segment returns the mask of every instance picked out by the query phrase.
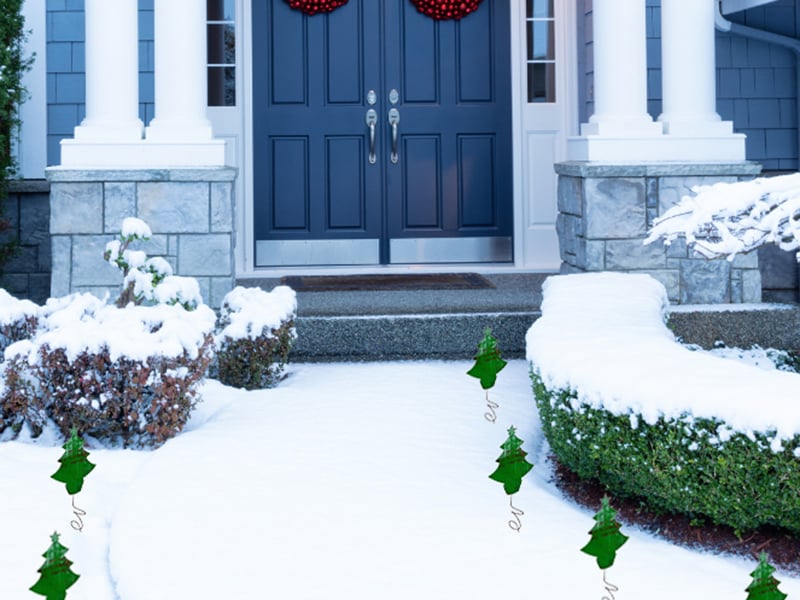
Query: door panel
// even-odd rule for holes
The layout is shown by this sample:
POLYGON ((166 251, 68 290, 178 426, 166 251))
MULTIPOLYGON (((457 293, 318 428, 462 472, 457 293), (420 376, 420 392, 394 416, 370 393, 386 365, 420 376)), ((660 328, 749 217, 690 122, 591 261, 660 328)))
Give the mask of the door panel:
POLYGON ((460 21, 436 21, 418 12, 409 0, 354 0, 328 14, 309 16, 290 8, 284 0, 253 0, 254 192, 256 266, 303 264, 360 264, 402 262, 510 261, 512 215, 509 53, 507 34, 509 13, 507 1, 484 0, 477 11, 460 21), (369 108, 376 112, 375 164, 369 163, 370 140, 366 117, 369 108), (391 108, 399 111, 396 163, 389 159, 394 149, 388 116, 391 108), (368 91, 375 90, 375 104, 367 103, 368 91), (395 102, 390 102, 390 89, 400 92, 395 102), (432 237, 440 240, 434 244, 424 242, 432 237))

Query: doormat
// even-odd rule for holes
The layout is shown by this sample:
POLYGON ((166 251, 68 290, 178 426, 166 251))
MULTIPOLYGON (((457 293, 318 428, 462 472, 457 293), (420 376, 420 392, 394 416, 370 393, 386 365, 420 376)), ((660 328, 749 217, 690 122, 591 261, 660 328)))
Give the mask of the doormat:
POLYGON ((339 276, 286 276, 281 279, 281 283, 290 287, 299 292, 360 291, 397 291, 490 289, 495 287, 489 280, 476 273, 454 273, 450 274, 394 274, 339 276))

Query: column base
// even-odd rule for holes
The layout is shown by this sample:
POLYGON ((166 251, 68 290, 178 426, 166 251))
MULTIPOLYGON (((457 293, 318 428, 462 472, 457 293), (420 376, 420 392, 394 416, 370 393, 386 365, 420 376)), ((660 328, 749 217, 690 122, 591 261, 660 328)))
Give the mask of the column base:
POLYGON ((681 118, 678 116, 662 115, 658 119, 663 125, 665 135, 672 135, 684 137, 725 137, 733 135, 733 123, 729 121, 723 121, 718 118, 681 118))
POLYGON ((137 119, 132 121, 123 122, 115 121, 92 121, 85 118, 81 125, 74 128, 74 139, 84 142, 117 142, 122 141, 134 143, 142 139, 144 131, 144 126, 141 120, 137 119))
POLYGON ((138 168, 171 167, 212 167, 225 165, 225 140, 213 139, 197 142, 158 142, 150 140, 143 140, 135 142, 93 142, 70 139, 61 140, 61 166, 83 168, 131 167, 138 168))
POLYGON ((568 160, 585 161, 633 162, 648 161, 679 161, 696 162, 745 161, 745 134, 730 134, 722 136, 690 136, 664 135, 649 137, 614 137, 587 135, 568 138, 568 160))

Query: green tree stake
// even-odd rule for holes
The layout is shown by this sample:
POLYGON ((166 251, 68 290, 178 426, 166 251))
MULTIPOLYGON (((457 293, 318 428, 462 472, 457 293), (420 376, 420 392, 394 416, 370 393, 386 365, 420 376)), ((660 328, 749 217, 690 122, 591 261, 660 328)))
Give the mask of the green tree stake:
POLYGON ((83 449, 83 441, 77 434, 77 430, 72 427, 70 438, 63 447, 66 451, 59 460, 61 467, 51 477, 56 480, 65 483, 68 492, 72 497, 72 504, 73 512, 76 518, 70 522, 71 528, 81 532, 84 525, 82 518, 87 512, 76 506, 74 495, 81 491, 84 479, 96 466, 87 460, 89 453, 83 449))
MULTIPOLYGON (((510 497, 520 489, 522 479, 534 466, 525 460, 527 453, 521 448, 523 441, 516 436, 514 426, 508 428, 508 438, 500 447, 504 450, 497 460, 499 464, 496 470, 488 477, 503 484, 504 490, 510 497)), ((507 523, 511 529, 518 531, 522 528, 519 517, 525 513, 518 508, 514 507, 512 498, 508 497, 513 517, 513 519, 507 523)))
POLYGON ((761 552, 757 568, 750 574, 753 579, 752 583, 745 589, 748 593, 747 600, 784 600, 788 595, 778 590, 779 581, 772 576, 776 569, 767 562, 767 553, 761 552))
POLYGON ((605 589, 609 596, 604 596, 603 600, 614 600, 614 593, 620 588, 606 580, 606 569, 614 564, 616 552, 629 538, 619 532, 621 526, 615 519, 617 512, 610 506, 608 496, 603 496, 601 503, 601 509, 594 517, 596 523, 590 531, 591 538, 589 543, 584 546, 581 551, 592 556, 596 557, 598 566, 603 570, 603 581, 605 589))
POLYGON ((65 483, 68 492, 71 496, 81 491, 84 479, 96 466, 87 460, 89 453, 83 449, 84 442, 77 434, 77 430, 72 427, 70 438, 63 447, 66 451, 59 460, 61 467, 51 477, 57 481, 65 483))
POLYGON ((72 562, 64 556, 68 549, 59 543, 59 534, 55 531, 51 538, 51 544, 47 551, 42 555, 47 561, 36 571, 40 573, 39 580, 29 589, 34 593, 45 596, 47 600, 65 600, 66 590, 78 580, 79 576, 70 570, 72 562))
POLYGON ((583 547, 581 551, 592 556, 596 557, 598 565, 601 569, 605 569, 613 565, 617 551, 629 538, 619 532, 621 526, 615 519, 617 512, 610 506, 608 497, 604 496, 601 502, 601 509, 594 517, 596 523, 590 531, 591 541, 583 547))
POLYGON ((475 356, 476 363, 467 373, 467 374, 480 380, 481 387, 486 391, 486 400, 489 411, 484 415, 487 420, 491 422, 496 422, 496 417, 495 410, 499 405, 489 400, 489 395, 488 390, 494 386, 496 382, 497 375, 508 363, 501 358, 499 349, 497 347, 497 341, 491 334, 491 328, 487 327, 484 332, 484 336, 478 347, 478 352, 475 356))

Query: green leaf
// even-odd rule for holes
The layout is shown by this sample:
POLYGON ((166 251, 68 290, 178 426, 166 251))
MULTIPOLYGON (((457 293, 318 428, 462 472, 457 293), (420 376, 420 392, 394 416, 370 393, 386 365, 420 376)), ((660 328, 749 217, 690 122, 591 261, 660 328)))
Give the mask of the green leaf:
POLYGON ((616 512, 611 508, 607 495, 602 499, 600 511, 594 517, 596 524, 590 531, 591 539, 580 551, 595 557, 598 565, 602 570, 612 566, 615 560, 617 550, 627 541, 628 537, 619 532, 621 525, 615 520, 616 512))

